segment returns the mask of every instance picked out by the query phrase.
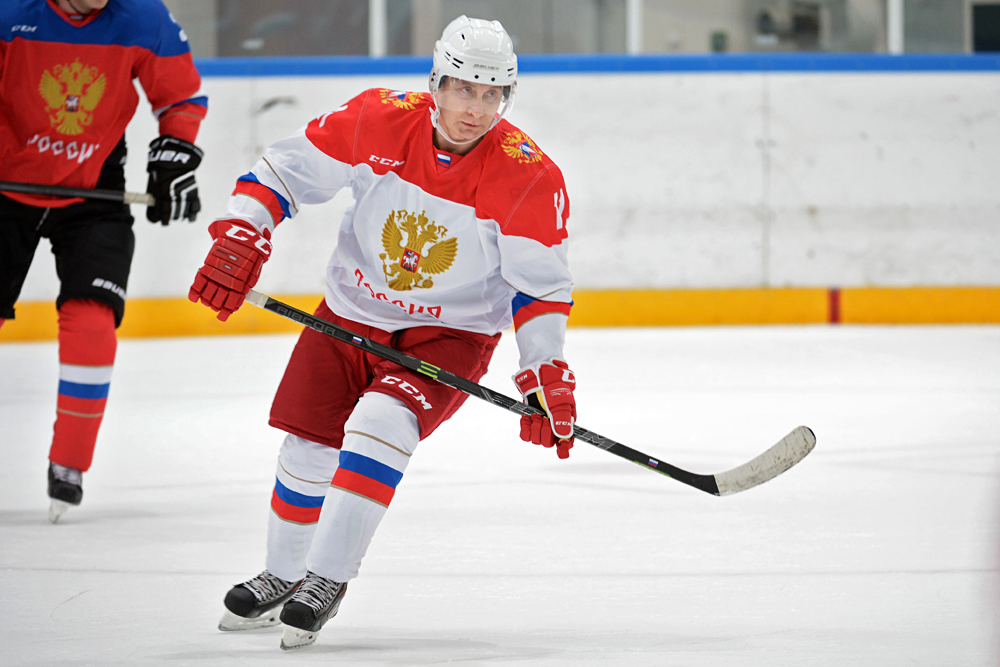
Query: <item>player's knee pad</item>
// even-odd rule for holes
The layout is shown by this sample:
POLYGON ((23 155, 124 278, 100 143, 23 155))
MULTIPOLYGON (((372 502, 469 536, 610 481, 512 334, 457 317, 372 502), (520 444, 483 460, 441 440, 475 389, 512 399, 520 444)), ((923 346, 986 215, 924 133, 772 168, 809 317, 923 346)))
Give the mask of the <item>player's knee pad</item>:
POLYGON ((385 394, 371 392, 363 395, 345 425, 345 432, 338 470, 334 476, 332 486, 369 500, 384 507, 388 506, 408 464, 411 455, 419 441, 419 428, 416 416, 399 400, 385 394))
POLYGON ((314 524, 318 519, 327 490, 338 465, 339 451, 331 447, 313 442, 288 433, 280 449, 276 471, 276 479, 271 505, 275 514, 284 521, 302 524, 314 524))
POLYGON ((278 471, 290 479, 296 478, 311 483, 328 483, 336 469, 339 456, 339 451, 333 447, 313 442, 292 434, 287 434, 279 451, 278 464, 278 471))
POLYGON ((377 392, 368 392, 361 397, 345 424, 345 448, 350 435, 358 435, 395 450, 407 458, 414 452, 420 438, 419 424, 416 416, 402 401, 390 395, 377 392))

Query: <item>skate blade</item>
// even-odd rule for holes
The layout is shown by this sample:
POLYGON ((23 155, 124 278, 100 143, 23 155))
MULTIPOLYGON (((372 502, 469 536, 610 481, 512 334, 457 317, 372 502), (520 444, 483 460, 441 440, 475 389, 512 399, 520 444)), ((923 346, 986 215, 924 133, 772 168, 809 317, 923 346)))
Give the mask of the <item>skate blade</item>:
POLYGON ((53 524, 57 523, 60 518, 72 505, 63 501, 55 499, 52 499, 50 505, 48 516, 48 520, 53 524))
POLYGON ((298 649, 313 644, 318 636, 318 631, 309 631, 289 626, 285 626, 280 645, 281 649, 286 651, 298 649))
POLYGON ((268 628, 276 626, 280 624, 279 618, 281 610, 280 605, 256 618, 246 618, 238 616, 227 610, 225 612, 218 625, 218 629, 226 632, 255 630, 268 628))

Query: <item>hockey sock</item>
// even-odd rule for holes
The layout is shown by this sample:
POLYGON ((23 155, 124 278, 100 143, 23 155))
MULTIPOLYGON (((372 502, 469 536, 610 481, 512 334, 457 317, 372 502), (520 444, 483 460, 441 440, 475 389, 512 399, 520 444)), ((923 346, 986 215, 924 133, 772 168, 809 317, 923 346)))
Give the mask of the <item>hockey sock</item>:
POLYGON ((105 409, 116 351, 115 314, 110 306, 91 300, 68 300, 59 308, 58 333, 60 373, 54 434, 49 457, 52 462, 82 471, 88 470, 92 461, 96 440, 105 409))
POLYGON ((361 561, 402 477, 409 460, 419 441, 419 427, 416 416, 399 399, 380 393, 366 393, 360 400, 345 425, 345 434, 338 467, 326 496, 316 533, 307 557, 308 570, 326 578, 345 583, 357 576, 361 561))
POLYGON ((287 581, 297 581, 306 575, 306 556, 313 538, 327 489, 336 469, 340 451, 288 433, 281 448, 277 463, 275 487, 272 495, 268 529, 266 569, 274 575, 287 581))

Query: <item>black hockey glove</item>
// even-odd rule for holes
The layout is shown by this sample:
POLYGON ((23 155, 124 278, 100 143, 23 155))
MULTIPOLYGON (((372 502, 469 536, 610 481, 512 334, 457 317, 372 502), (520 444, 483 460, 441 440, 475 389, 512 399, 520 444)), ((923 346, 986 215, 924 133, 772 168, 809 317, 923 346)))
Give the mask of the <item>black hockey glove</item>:
POLYGON ((147 207, 146 215, 149 222, 161 222, 165 227, 170 222, 184 218, 193 223, 201 207, 198 191, 193 172, 199 165, 203 156, 203 151, 191 143, 169 136, 161 136, 150 143, 147 166, 148 177, 147 192, 155 197, 156 201, 154 205, 147 207))

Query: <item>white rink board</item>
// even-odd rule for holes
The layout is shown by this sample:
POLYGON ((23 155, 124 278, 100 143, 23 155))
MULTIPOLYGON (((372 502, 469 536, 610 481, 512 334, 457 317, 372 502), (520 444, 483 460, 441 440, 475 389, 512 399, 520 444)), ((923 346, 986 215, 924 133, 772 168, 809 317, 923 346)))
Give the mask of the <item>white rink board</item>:
MULTIPOLYGON (((993 73, 754 73, 661 73, 522 75, 511 121, 526 131, 563 168, 571 201, 571 266, 579 288, 677 288, 817 286, 1000 285, 1000 96, 1000 75, 993 73)), ((137 247, 129 293, 133 296, 184 296, 211 243, 204 226, 221 212, 238 176, 246 172, 262 148, 370 86, 426 90, 425 76, 381 75, 328 77, 205 78, 210 110, 197 143, 207 152, 198 174, 204 209, 199 223, 156 227, 145 222, 143 209, 135 206, 137 247)), ((326 205, 307 210, 277 230, 274 257, 265 268, 259 289, 274 293, 322 292, 323 269, 335 242, 337 225, 351 198, 346 191, 326 205)), ((127 134, 132 156, 127 172, 130 191, 145 190, 144 149, 157 130, 144 101, 127 134)), ((54 299, 58 288, 50 252, 44 242, 20 297, 25 301, 54 299)))

